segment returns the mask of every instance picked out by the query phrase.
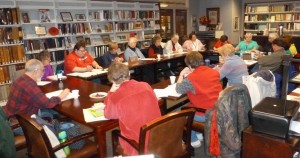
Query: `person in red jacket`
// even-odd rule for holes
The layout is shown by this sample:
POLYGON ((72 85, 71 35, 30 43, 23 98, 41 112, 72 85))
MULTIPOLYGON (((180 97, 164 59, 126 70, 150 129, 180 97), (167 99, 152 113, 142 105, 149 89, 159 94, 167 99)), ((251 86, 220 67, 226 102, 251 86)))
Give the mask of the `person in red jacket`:
MULTIPOLYGON (((104 117, 111 119, 118 119, 120 128, 121 134, 127 138, 134 140, 138 143, 139 139, 140 127, 153 120, 161 116, 157 98, 153 90, 150 85, 144 82, 139 82, 134 80, 130 80, 130 74, 129 70, 127 66, 121 63, 117 62, 113 62, 108 69, 108 80, 113 83, 111 88, 107 96, 104 101, 105 106, 104 113, 104 117)), ((138 155, 137 150, 128 144, 122 139, 120 139, 120 143, 126 155, 138 155)))
MULTIPOLYGON (((187 94, 190 101, 190 105, 188 106, 195 107, 205 109, 210 109, 214 107, 214 105, 218 98, 219 94, 222 90, 222 86, 220 82, 220 73, 217 71, 207 66, 204 66, 203 57, 199 52, 193 51, 186 55, 185 62, 187 66, 181 71, 177 81, 176 87, 176 91, 181 94, 187 94)), ((191 141, 192 141, 191 145, 196 148, 201 146, 201 141, 200 143, 201 138, 200 134, 199 134, 192 130, 192 134, 191 141)), ((194 121, 205 122, 205 114, 203 113, 197 112, 194 118, 194 121)))
POLYGON ((163 55, 163 49, 161 45, 161 41, 162 39, 159 34, 158 34, 154 36, 153 39, 153 44, 149 47, 148 52, 149 59, 150 58, 157 58, 157 56, 158 54, 163 55))
POLYGON ((229 42, 228 40, 228 36, 226 35, 222 35, 219 40, 215 43, 214 48, 214 50, 218 50, 216 49, 226 44, 231 44, 230 40, 229 42))

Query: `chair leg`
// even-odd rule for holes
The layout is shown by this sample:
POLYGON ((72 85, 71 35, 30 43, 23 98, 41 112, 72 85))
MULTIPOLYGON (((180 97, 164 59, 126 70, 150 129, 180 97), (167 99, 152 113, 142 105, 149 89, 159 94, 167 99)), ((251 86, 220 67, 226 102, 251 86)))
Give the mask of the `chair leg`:
POLYGON ((119 137, 120 131, 118 130, 113 130, 112 133, 112 144, 113 152, 113 156, 118 156, 119 155, 117 151, 118 150, 119 142, 118 135, 119 137))

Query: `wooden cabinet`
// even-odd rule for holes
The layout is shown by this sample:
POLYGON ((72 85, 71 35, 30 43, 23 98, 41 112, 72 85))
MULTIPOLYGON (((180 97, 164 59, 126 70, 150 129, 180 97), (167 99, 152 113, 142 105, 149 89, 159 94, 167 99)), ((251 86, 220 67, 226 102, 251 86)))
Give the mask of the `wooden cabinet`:
POLYGON ((244 21, 244 31, 249 32, 262 34, 261 33, 266 30, 270 32, 276 32, 278 31, 280 26, 283 26, 283 30, 285 33, 294 34, 300 34, 300 1, 290 1, 288 2, 284 2, 264 3, 260 3, 246 4, 245 8, 244 21))
POLYGON ((176 10, 175 15, 175 19, 176 19, 175 23, 176 33, 181 37, 185 36, 183 35, 188 35, 187 32, 187 26, 186 22, 187 16, 187 11, 185 10, 176 10))

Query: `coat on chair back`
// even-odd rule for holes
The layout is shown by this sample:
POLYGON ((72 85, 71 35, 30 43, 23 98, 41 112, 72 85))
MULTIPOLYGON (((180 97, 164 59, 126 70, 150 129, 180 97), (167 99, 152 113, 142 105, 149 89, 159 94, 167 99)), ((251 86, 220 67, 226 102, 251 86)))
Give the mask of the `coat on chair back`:
POLYGON ((211 156, 232 157, 240 157, 242 132, 245 128, 249 126, 248 112, 251 110, 251 99, 247 88, 244 84, 239 86, 232 86, 228 87, 221 92, 219 97, 215 105, 212 109, 206 111, 206 115, 205 130, 204 132, 205 136, 205 148, 206 154, 211 156))

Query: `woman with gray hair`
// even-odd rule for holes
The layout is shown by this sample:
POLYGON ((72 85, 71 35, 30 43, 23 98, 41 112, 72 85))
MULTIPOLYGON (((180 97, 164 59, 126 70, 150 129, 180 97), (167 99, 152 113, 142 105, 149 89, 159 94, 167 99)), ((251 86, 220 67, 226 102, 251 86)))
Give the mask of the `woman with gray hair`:
POLYGON ((178 53, 183 52, 183 48, 182 47, 178 42, 179 38, 178 34, 172 34, 174 35, 170 38, 172 39, 168 41, 165 46, 165 52, 163 53, 167 54, 178 53))
POLYGON ((280 36, 278 34, 274 32, 275 33, 269 33, 268 40, 268 41, 264 46, 262 51, 265 52, 273 52, 274 51, 272 47, 272 44, 273 40, 274 40, 280 36))
MULTIPOLYGON (((153 90, 150 85, 144 82, 139 82, 134 80, 130 80, 130 76, 128 67, 121 63, 117 62, 113 62, 109 67, 107 76, 109 81, 113 83, 110 91, 104 101, 105 106, 104 113, 104 117, 111 119, 119 119, 119 124, 120 130, 122 135, 129 139, 135 140, 137 143, 139 139, 139 134, 141 126, 161 116, 159 107, 157 99, 155 94, 153 90)), ((124 140, 120 139, 120 143, 125 155, 138 155, 137 150, 128 144, 124 140)))
POLYGON ((124 54, 125 61, 128 62, 130 57, 138 56, 136 57, 140 58, 145 58, 143 54, 142 53, 139 48, 136 47, 137 43, 137 38, 135 37, 130 37, 128 42, 128 46, 125 51, 124 54))
POLYGON ((249 51, 253 51, 257 49, 258 49, 258 45, 257 42, 252 40, 252 34, 250 33, 246 33, 244 36, 244 41, 241 41, 235 49, 237 51, 242 51, 244 52, 249 51))

